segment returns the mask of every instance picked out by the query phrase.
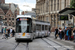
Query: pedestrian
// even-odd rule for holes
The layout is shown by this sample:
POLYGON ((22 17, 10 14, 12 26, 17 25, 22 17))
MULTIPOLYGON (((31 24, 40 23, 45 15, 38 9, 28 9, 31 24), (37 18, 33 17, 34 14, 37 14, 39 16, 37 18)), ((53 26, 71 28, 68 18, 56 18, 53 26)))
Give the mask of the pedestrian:
POLYGON ((10 37, 12 37, 12 27, 10 30, 10 37))
POLYGON ((57 39, 58 30, 56 26, 55 33, 55 39, 57 39))
POLYGON ((10 35, 10 27, 8 30, 8 38, 10 35))
POLYGON ((14 38, 15 33, 14 28, 12 31, 12 35, 14 38))
POLYGON ((66 28, 65 30, 65 34, 64 37, 65 35, 65 40, 69 39, 68 38, 66 35, 68 28, 66 28))
POLYGON ((75 27, 73 30, 74 41, 75 43, 75 27))
POLYGON ((69 40, 74 40, 73 32, 73 28, 72 30, 71 39, 69 40))
POLYGON ((66 33, 66 37, 68 41, 69 39, 69 26, 68 29, 66 33))
POLYGON ((69 40, 71 40, 72 30, 70 26, 69 30, 68 34, 69 32, 69 40))
POLYGON ((5 36, 7 40, 8 38, 8 30, 6 28, 6 31, 5 36))
POLYGON ((6 34, 6 29, 7 29, 5 26, 5 32, 6 34))
POLYGON ((7 38, 5 36, 5 27, 3 30, 2 39, 3 39, 7 38))
POLYGON ((59 28, 59 37, 61 41, 62 39, 62 30, 63 29, 59 28))
POLYGON ((62 35, 63 40, 64 39, 65 33, 65 28, 63 28, 62 35))
POLYGON ((1 32, 2 30, 2 34, 3 34, 3 30, 4 28, 3 26, 1 32))

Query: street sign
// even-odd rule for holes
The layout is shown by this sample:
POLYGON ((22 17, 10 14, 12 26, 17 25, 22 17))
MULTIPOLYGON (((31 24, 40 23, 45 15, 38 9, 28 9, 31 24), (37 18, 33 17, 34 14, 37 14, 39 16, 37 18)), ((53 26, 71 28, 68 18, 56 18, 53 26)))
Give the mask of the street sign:
POLYGON ((59 18, 60 16, 60 20, 68 20, 68 15, 60 15, 59 18))

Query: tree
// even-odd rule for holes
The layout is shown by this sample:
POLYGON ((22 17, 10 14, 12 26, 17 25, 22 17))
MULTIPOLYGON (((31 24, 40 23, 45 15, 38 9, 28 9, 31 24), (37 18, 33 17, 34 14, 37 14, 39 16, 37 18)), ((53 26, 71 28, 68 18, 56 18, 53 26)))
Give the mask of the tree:
POLYGON ((70 7, 71 8, 75 8, 75 0, 71 0, 70 7))

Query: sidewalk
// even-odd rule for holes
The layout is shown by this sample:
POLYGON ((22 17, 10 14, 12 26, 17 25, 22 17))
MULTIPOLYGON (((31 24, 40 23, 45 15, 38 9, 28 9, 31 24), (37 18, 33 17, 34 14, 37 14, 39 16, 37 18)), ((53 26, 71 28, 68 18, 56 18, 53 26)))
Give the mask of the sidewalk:
POLYGON ((63 43, 70 44, 75 46, 75 43, 73 41, 69 41, 64 39, 60 40, 59 37, 56 39, 55 38, 55 33, 53 31, 50 35, 50 37, 55 39, 55 40, 63 43))
POLYGON ((2 39, 2 34, 0 32, 0 39, 2 39))

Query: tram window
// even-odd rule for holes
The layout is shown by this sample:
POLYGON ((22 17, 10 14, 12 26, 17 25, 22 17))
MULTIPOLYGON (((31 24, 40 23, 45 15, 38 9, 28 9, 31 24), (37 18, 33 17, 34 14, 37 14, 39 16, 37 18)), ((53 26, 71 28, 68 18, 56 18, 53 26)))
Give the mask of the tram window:
POLYGON ((33 32, 37 31, 36 30, 36 26, 34 24, 33 28, 33 32))
POLYGON ((37 24, 36 26, 36 30, 41 31, 41 25, 37 24))
POLYGON ((42 25, 42 30, 44 30, 44 25, 42 25))
POLYGON ((46 24, 45 26, 45 30, 48 30, 48 26, 46 24))
POLYGON ((16 24, 16 31, 17 33, 22 32, 23 33, 24 32, 31 33, 32 32, 31 25, 31 20, 25 21, 27 20, 22 20, 24 21, 17 21, 16 24))

